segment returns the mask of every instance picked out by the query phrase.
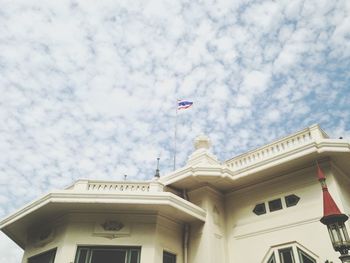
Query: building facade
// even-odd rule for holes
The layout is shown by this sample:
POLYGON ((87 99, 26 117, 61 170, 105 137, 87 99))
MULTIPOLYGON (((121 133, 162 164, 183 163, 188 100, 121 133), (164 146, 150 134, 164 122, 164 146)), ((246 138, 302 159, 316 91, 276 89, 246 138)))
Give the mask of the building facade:
POLYGON ((25 250, 22 263, 180 263, 311 263, 338 262, 338 256, 333 250, 326 228, 319 221, 322 216, 322 192, 316 177, 316 161, 325 173, 330 192, 341 211, 349 216, 350 210, 350 142, 342 139, 330 139, 316 124, 301 131, 221 163, 210 151, 210 140, 203 135, 195 139, 195 150, 189 157, 186 165, 167 175, 143 182, 79 180, 65 190, 52 192, 24 207, 0 222, 0 229, 25 250))

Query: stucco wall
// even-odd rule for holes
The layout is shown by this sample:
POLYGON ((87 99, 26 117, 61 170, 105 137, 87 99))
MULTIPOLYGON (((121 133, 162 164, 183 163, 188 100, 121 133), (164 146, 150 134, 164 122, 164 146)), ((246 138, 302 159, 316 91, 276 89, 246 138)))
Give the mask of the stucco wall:
POLYGON ((341 205, 344 210, 343 212, 349 215, 350 213, 350 172, 341 170, 336 164, 332 164, 331 169, 335 179, 336 183, 338 186, 340 194, 341 205))
MULTIPOLYGON (((297 242, 317 255, 319 262, 323 263, 326 259, 338 262, 338 256, 332 249, 326 227, 322 225, 319 221, 323 211, 322 204, 322 192, 319 184, 316 178, 315 167, 310 167, 299 170, 292 173, 277 175, 274 179, 227 194, 226 199, 226 221, 228 252, 228 258, 229 262, 240 262, 251 263, 262 262, 270 247, 293 241, 297 242), (282 200, 283 209, 269 213, 268 201, 272 200, 280 197, 282 200), (299 203, 295 206, 287 208, 284 201, 284 197, 290 194, 294 194, 300 197, 299 203), (266 202, 267 213, 263 215, 258 216, 253 213, 255 205, 262 202, 266 202)), ((329 175, 330 171, 328 167, 325 167, 325 172, 329 175)), ((330 189, 336 190, 331 184, 330 189)))
POLYGON ((163 258, 162 259, 163 251, 166 251, 176 255, 176 263, 183 263, 183 247, 182 243, 183 235, 183 224, 172 220, 172 219, 164 217, 158 217, 156 226, 155 245, 155 261, 152 262, 162 262, 163 258))
POLYGON ((205 224, 197 223, 191 224, 189 255, 189 263, 207 263, 218 262, 222 263, 226 262, 226 244, 225 221, 224 196, 219 192, 209 187, 205 186, 189 192, 190 201, 195 203, 206 211, 207 215, 205 224))
MULTIPOLYGON (((164 218, 159 215, 110 213, 106 214, 97 213, 93 214, 81 214, 77 213, 67 215, 56 221, 52 226, 55 233, 53 238, 45 244, 32 243, 26 248, 22 263, 27 262, 27 258, 50 249, 57 247, 55 262, 74 262, 75 257, 78 246, 124 246, 141 247, 141 258, 140 263, 158 262, 162 263, 162 253, 164 249, 174 253, 178 256, 178 263, 182 263, 181 244, 181 231, 179 231, 181 224, 164 218), (125 226, 119 231, 104 231, 101 225, 108 220, 114 220, 122 223, 125 226)), ((36 230, 40 231, 39 226, 36 230)))

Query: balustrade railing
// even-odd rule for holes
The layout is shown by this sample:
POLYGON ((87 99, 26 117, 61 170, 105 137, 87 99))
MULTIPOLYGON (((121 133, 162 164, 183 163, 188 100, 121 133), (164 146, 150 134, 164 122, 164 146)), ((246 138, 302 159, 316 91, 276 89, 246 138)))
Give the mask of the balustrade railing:
POLYGON ((271 159, 277 156, 290 151, 302 145, 309 143, 318 139, 328 138, 327 134, 322 131, 318 125, 313 125, 308 128, 297 133, 274 142, 246 153, 238 156, 226 161, 226 165, 234 170, 239 170, 244 168, 261 162, 265 160, 271 159))
POLYGON ((80 180, 75 183, 73 187, 68 188, 68 189, 72 189, 91 192, 91 191, 102 192, 149 192, 150 190, 151 183, 149 182, 120 182, 122 181, 116 182, 97 181, 85 180, 80 180))
POLYGON ((108 183, 98 182, 89 182, 87 188, 88 191, 111 191, 116 192, 114 191, 121 192, 148 192, 150 187, 149 183, 147 182, 112 182, 108 183))

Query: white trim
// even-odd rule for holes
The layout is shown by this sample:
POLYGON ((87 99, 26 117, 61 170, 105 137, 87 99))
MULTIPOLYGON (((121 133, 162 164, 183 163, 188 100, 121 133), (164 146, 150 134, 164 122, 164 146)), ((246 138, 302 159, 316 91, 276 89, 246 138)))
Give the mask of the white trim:
MULTIPOLYGON (((309 218, 311 219, 297 221, 293 223, 283 224, 285 225, 280 225, 276 227, 265 228, 262 230, 251 232, 246 233, 242 234, 234 235, 232 236, 236 239, 241 239, 255 236, 272 232, 279 231, 279 230, 291 228, 306 224, 317 222, 320 220, 320 217, 312 217, 314 218, 309 218)), ((235 225, 234 228, 239 227, 238 225, 235 225)))
POLYGON ((314 258, 316 261, 318 263, 320 259, 318 255, 313 252, 298 242, 296 241, 291 241, 284 243, 270 246, 270 247, 260 263, 267 263, 267 262, 272 254, 273 252, 275 256, 276 263, 281 263, 278 251, 282 249, 291 248, 292 248, 294 260, 295 260, 295 263, 301 263, 299 257, 297 249, 299 249, 308 255, 314 258))
POLYGON ((169 192, 157 192, 144 194, 138 193, 126 194, 124 193, 120 194, 100 193, 102 192, 94 193, 77 193, 65 191, 48 193, 47 195, 33 202, 14 213, 0 222, 0 230, 38 209, 50 203, 93 203, 116 204, 148 204, 169 205, 201 221, 205 222, 206 212, 201 208, 169 192))

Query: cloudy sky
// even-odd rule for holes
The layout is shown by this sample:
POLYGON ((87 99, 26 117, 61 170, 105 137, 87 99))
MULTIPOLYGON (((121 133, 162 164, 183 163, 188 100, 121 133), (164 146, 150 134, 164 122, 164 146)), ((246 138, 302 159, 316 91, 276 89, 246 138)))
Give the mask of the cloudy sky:
MULTIPOLYGON (((0 0, 0 218, 5 217, 27 203, 51 190, 63 188, 79 178, 121 180, 126 173, 129 179, 150 179, 153 175, 157 156, 161 158, 161 173, 166 175, 172 168, 176 99, 188 99, 194 102, 193 107, 178 114, 178 166, 183 165, 193 149, 192 142, 196 135, 205 133, 212 139, 214 152, 221 161, 318 122, 331 137, 350 137, 350 72, 350 2, 345 0, 292 0, 270 1, 224 0, 206 1, 184 0, 85 1, 67 0, 53 1, 35 0, 0 0)), ((23 252, 4 235, 0 233, 0 262, 14 263, 20 261, 23 252)))

